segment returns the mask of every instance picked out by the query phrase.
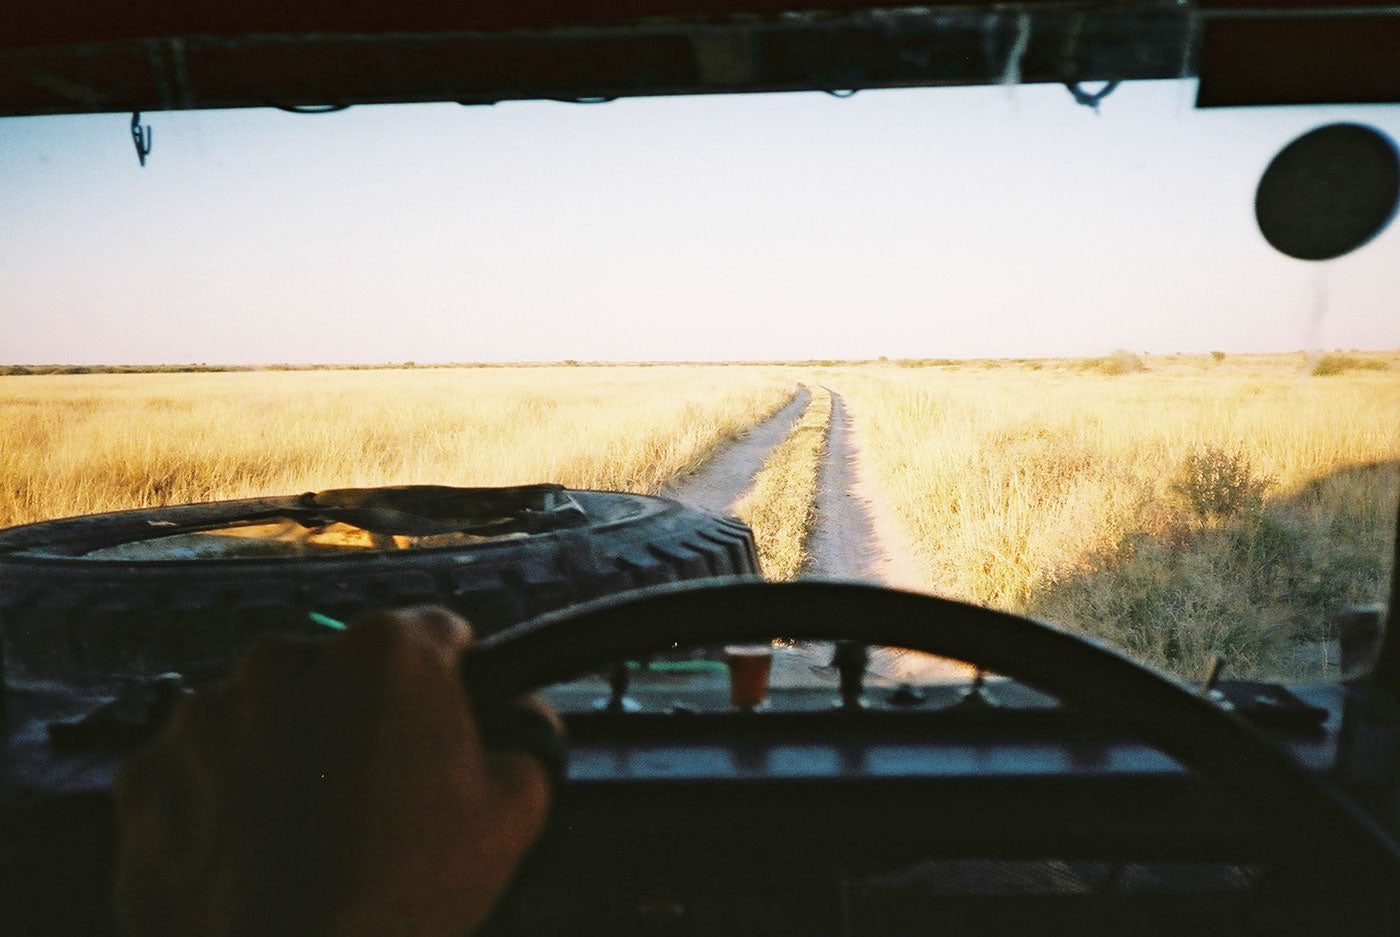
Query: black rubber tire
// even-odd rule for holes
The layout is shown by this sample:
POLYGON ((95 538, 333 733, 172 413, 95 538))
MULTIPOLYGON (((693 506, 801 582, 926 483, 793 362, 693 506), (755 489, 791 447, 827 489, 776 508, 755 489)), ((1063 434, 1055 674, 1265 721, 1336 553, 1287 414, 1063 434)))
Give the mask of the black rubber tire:
MULTIPOLYGON (((291 510, 311 496, 218 502, 91 515, 0 530, 0 630, 7 683, 57 681, 74 686, 104 688, 174 670, 196 685, 224 676, 247 643, 262 633, 326 634, 308 615, 311 611, 342 620, 373 610, 427 603, 445 604, 470 619, 479 636, 584 600, 655 584, 730 575, 757 575, 758 567, 751 531, 736 519, 715 516, 669 499, 615 492, 565 491, 584 512, 577 525, 505 540, 407 550, 277 558, 117 560, 60 554, 83 551, 85 543, 119 543, 125 531, 198 527, 201 518, 276 515, 279 506, 291 510)), ((526 489, 447 489, 431 486, 365 490, 401 498, 419 492, 494 499, 524 491, 564 492, 554 485, 526 489)))

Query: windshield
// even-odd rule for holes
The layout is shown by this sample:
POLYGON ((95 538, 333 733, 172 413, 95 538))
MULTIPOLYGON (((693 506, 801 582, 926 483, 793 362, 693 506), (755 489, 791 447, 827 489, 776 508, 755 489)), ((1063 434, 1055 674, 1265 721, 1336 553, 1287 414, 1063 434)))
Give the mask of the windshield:
MULTIPOLYGON (((154 136, 147 166, 138 166, 124 115, 0 120, 0 366, 0 526, 127 508, 377 485, 560 485, 666 495, 749 523, 768 578, 824 576, 875 581, 1029 615, 1103 639, 1150 665, 1196 679, 1217 655, 1235 676, 1335 679, 1341 672, 1344 609, 1382 602, 1388 590, 1400 476, 1400 270, 1395 229, 1344 258, 1313 264, 1274 253, 1254 226, 1253 191, 1270 158, 1292 139, 1325 122, 1358 121, 1400 137, 1400 107, 1193 110, 1194 82, 1128 82, 1090 109, 1057 85, 629 100, 608 103, 378 106, 312 116, 266 110, 145 114, 154 136)), ((890 679, 937 679, 966 671, 902 658, 885 663, 890 679)))

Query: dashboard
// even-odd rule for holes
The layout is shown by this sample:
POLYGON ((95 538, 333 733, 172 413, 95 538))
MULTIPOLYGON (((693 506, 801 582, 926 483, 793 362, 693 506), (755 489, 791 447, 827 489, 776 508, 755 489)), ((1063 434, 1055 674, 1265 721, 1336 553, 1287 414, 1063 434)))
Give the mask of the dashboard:
MULTIPOLYGON (((546 688, 542 694, 566 716, 569 742, 565 777, 546 836, 487 929, 487 934, 862 934, 943 933, 1122 931, 1216 933, 1272 929, 1258 917, 1270 859, 1248 806, 1183 768, 1173 758, 1011 680, 867 688, 855 705, 843 705, 833 686, 776 688, 759 712, 734 711, 715 682, 635 672, 624 689, 629 706, 615 706, 616 681, 596 676, 546 688)), ((51 686, 11 688, 7 701, 6 759, 0 770, 0 920, 29 923, 14 933, 109 933, 105 896, 116 839, 108 795, 121 759, 141 733, 131 700, 76 695, 51 686)), ((1375 701, 1353 687, 1287 687, 1298 706, 1262 717, 1271 736, 1312 772, 1329 777, 1358 773, 1348 762, 1351 730, 1390 731, 1375 701), (1369 706, 1370 720, 1348 719, 1369 706)), ((1225 683, 1221 690, 1245 702, 1259 685, 1225 683)))

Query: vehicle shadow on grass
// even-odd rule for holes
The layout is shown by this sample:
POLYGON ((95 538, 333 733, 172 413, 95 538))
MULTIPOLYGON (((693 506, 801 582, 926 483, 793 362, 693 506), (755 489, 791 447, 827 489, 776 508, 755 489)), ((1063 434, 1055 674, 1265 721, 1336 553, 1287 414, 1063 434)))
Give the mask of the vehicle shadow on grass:
POLYGON ((1230 512, 1201 511, 1212 504, 1209 493, 1168 508, 1153 529, 1138 529, 1121 538, 1115 549, 1087 558, 1080 569, 1035 591, 1027 603, 1027 614, 1099 638, 1144 662, 1195 680, 1213 655, 1223 656, 1232 676, 1303 680, 1338 679, 1340 671, 1335 615, 1347 606, 1381 603, 1388 597, 1395 539, 1397 495, 1400 490, 1400 459, 1347 466, 1307 483, 1291 493, 1273 495, 1256 487, 1259 498, 1223 498, 1230 512))

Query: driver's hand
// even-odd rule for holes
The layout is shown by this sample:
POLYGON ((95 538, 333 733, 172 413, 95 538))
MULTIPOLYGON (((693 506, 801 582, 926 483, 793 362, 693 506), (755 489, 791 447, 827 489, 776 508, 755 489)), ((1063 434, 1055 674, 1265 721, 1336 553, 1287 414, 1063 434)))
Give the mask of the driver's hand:
POLYGON ((114 895, 120 923, 131 935, 403 935, 461 937, 481 924, 545 822, 550 787, 544 767, 530 754, 484 752, 456 666, 472 635, 466 622, 442 609, 419 609, 369 616, 322 646, 271 639, 249 650, 229 685, 185 699, 155 743, 128 763, 116 789, 122 843, 114 895))

